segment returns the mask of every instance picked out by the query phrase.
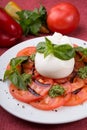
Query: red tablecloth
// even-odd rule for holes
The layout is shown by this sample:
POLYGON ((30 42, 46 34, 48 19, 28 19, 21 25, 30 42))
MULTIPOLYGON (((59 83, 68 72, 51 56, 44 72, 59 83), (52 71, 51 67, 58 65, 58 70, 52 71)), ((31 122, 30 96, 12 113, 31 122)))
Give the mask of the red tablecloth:
MULTIPOLYGON (((71 123, 64 124, 58 125, 45 125, 37 124, 25 121, 13 116, 7 112, 2 108, 0 106, 0 130, 20 130, 18 129, 23 130, 47 130, 45 129, 50 130, 71 130, 75 129, 80 130, 87 130, 87 119, 83 119, 79 121, 71 123)), ((85 40, 87 40, 87 2, 86 0, 82 1, 84 0, 63 0, 63 1, 67 1, 73 3, 78 9, 79 10, 81 19, 80 22, 79 27, 72 33, 68 35, 74 37, 79 38, 85 40)), ((40 5, 41 4, 45 6, 48 11, 52 6, 57 4, 58 3, 62 1, 62 0, 14 0, 18 5, 19 3, 19 7, 20 5, 22 9, 34 9, 35 7, 39 7, 40 5)), ((9 1, 10 0, 0 0, 0 6, 4 7, 9 1)), ((34 38, 34 36, 28 36, 27 38, 23 37, 22 38, 20 41, 20 42, 25 40, 28 39, 34 38)), ((0 55, 4 53, 8 48, 0 48, 0 55)))

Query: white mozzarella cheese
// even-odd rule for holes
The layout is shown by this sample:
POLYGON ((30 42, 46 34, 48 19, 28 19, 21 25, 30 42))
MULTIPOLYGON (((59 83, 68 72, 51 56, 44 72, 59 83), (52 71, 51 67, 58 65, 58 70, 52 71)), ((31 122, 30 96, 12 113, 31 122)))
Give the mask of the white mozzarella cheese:
MULTIPOLYGON (((38 72, 39 73, 43 76, 50 78, 54 78, 54 79, 67 77, 67 76, 71 74, 73 70, 75 62, 74 58, 73 58, 69 60, 62 60, 58 58, 57 58, 51 54, 49 55, 45 58, 44 59, 44 54, 38 53, 37 51, 35 58, 35 67, 38 72)), ((51 39, 52 43, 60 45, 62 44, 66 44, 66 43, 71 45, 72 46, 71 42, 70 41, 69 37, 65 36, 61 35, 63 34, 56 33, 52 36, 48 37, 50 41, 51 39)))

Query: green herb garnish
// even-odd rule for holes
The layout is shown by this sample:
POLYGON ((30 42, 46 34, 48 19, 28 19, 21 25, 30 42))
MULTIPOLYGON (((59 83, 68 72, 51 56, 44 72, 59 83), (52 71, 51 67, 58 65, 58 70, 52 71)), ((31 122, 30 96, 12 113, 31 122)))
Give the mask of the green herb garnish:
POLYGON ((68 43, 60 45, 57 45, 53 43, 47 38, 45 38, 45 42, 42 42, 38 43, 37 47, 35 48, 37 48, 37 52, 45 54, 44 55, 44 57, 46 57, 50 54, 53 55, 58 58, 62 60, 69 60, 74 57, 75 57, 76 52, 82 52, 84 58, 85 57, 87 56, 87 48, 79 47, 81 46, 75 47, 75 48, 68 44, 68 43))
POLYGON ((64 60, 68 60, 74 57, 75 55, 75 51, 73 47, 68 44, 61 45, 57 45, 53 44, 52 43, 49 39, 45 38, 45 42, 40 42, 37 46, 37 52, 45 54, 44 55, 44 57, 49 56, 47 55, 51 54, 60 59, 64 60))
POLYGON ((83 79, 87 78, 87 66, 83 66, 85 67, 79 69, 77 74, 78 74, 79 77, 83 79))
POLYGON ((75 48, 75 51, 80 52, 84 53, 82 54, 86 56, 87 56, 87 48, 84 48, 79 46, 75 48))
POLYGON ((33 54, 29 56, 30 60, 34 62, 35 60, 35 54, 33 54))
POLYGON ((42 53, 44 53, 46 48, 45 42, 40 42, 39 44, 38 42, 36 49, 37 47, 37 52, 42 53))
POLYGON ((10 65, 12 69, 16 69, 17 66, 24 62, 28 60, 30 58, 27 56, 19 56, 21 57, 12 58, 10 62, 10 65))
POLYGON ((53 53, 53 45, 49 39, 45 38, 45 42, 41 42, 37 45, 36 49, 37 47, 37 52, 42 53, 44 53, 44 57, 48 56, 49 54, 53 53))
POLYGON ((17 12, 17 13, 19 17, 19 22, 18 20, 19 23, 23 29, 24 35, 28 35, 30 33, 36 35, 37 35, 40 30, 41 26, 44 25, 46 26, 46 20, 47 14, 46 10, 44 6, 40 6, 40 7, 38 10, 37 8, 32 11, 28 10, 24 10, 17 12))
POLYGON ((65 91, 65 90, 62 86, 58 85, 56 85, 52 86, 52 87, 49 91, 49 96, 53 98, 55 97, 64 95, 65 91))
POLYGON ((74 57, 75 55, 75 51, 73 47, 68 44, 64 44, 62 45, 55 45, 54 48, 53 52, 54 56, 60 59, 64 60, 68 60, 74 57))
POLYGON ((20 74, 20 73, 17 68, 19 64, 20 65, 24 62, 25 62, 30 58, 27 56, 21 56, 19 57, 18 57, 11 59, 10 64, 10 70, 6 70, 4 74, 4 78, 3 81, 7 80, 8 79, 17 87, 20 89, 25 90, 27 90, 27 84, 31 82, 31 75, 29 74, 24 74, 26 73, 20 74))

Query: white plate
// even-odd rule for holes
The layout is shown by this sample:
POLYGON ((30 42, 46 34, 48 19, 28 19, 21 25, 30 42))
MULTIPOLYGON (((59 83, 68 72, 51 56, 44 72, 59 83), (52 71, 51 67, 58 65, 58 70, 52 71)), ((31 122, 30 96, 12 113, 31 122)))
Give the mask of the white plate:
MULTIPOLYGON (((61 107, 53 111, 45 111, 36 109, 29 105, 25 103, 23 103, 17 100, 13 99, 13 98, 9 92, 8 86, 9 88, 9 82, 0 82, 0 103, 3 108, 7 111, 15 116, 16 116, 22 119, 33 122, 45 124, 58 124, 71 122, 79 120, 87 117, 87 102, 84 103, 80 105, 73 107, 61 107)), ((25 41, 11 48, 3 54, 0 58, 0 79, 2 79, 7 65, 9 62, 11 58, 15 57, 18 51, 26 47, 35 45, 39 42, 44 40, 44 37, 41 37, 37 38, 25 41)), ((71 41, 74 43, 76 43, 81 46, 87 47, 87 45, 86 41, 80 40, 81 39, 71 38, 71 41)))

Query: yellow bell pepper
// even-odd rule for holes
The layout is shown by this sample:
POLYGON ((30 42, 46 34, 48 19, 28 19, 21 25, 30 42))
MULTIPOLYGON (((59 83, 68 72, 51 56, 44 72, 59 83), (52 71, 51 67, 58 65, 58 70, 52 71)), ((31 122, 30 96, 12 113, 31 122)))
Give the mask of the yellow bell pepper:
POLYGON ((5 7, 6 8, 4 8, 7 13, 16 20, 19 20, 19 17, 16 13, 16 12, 21 11, 23 10, 15 3, 16 2, 11 1, 9 2, 8 3, 5 7))

